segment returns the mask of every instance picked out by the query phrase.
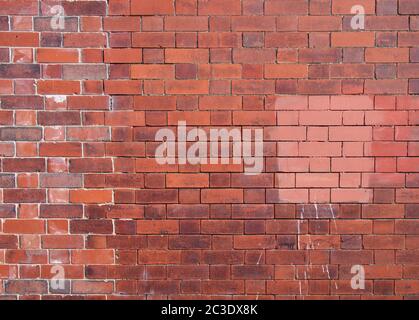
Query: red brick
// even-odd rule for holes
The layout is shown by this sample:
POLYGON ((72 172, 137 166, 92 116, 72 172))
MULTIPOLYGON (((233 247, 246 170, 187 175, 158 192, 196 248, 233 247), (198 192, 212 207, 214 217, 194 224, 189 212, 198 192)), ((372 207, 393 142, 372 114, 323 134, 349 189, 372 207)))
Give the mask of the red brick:
POLYGON ((355 32, 334 32, 331 39, 333 47, 373 47, 375 42, 375 34, 372 32, 361 32, 363 33, 355 32))
POLYGON ((42 48, 38 48, 37 51, 37 61, 40 63, 75 63, 79 62, 79 54, 77 49, 64 49, 42 48))
POLYGON ((108 94, 128 94, 126 95, 135 94, 140 94, 142 91, 143 82, 136 80, 105 80, 105 92, 108 94))
POLYGON ((363 127, 356 127, 347 126, 343 127, 331 127, 329 131, 329 141, 372 141, 372 128, 367 126, 363 127))
POLYGON ((40 156, 50 156, 54 157, 61 156, 75 157, 83 155, 82 154, 82 145, 79 143, 63 142, 61 143, 41 143, 40 145, 39 152, 40 156))
POLYGON ((359 250, 355 251, 347 250, 343 250, 339 251, 332 251, 331 254, 331 263, 334 264, 353 264, 351 265, 358 264, 368 264, 372 263, 373 257, 372 251, 368 250, 359 250))
POLYGON ((142 50, 138 49, 108 49, 104 51, 104 62, 111 63, 141 63, 142 61, 142 50))
POLYGON ((406 156, 407 154, 407 144, 402 142, 372 142, 370 143, 366 143, 365 146, 365 155, 368 156, 406 156))
POLYGON ((351 10, 353 6, 359 5, 364 7, 365 13, 366 14, 374 14, 375 12, 375 1, 373 0, 333 0, 332 3, 332 13, 335 14, 352 14, 351 10))
POLYGON ((208 267, 202 266, 173 266, 168 269, 169 277, 171 279, 183 279, 184 275, 187 274, 186 280, 187 279, 197 279, 204 278, 209 276, 209 271, 208 267))
POLYGON ((101 48, 105 47, 106 43, 106 35, 103 33, 88 33, 84 32, 82 33, 66 33, 64 36, 64 47, 77 48, 101 48))
POLYGON ((69 109, 76 110, 84 109, 97 110, 103 110, 103 109, 107 110, 109 107, 109 98, 105 96, 71 96, 67 98, 68 102, 68 105, 69 109))
POLYGON ((370 172, 374 171, 374 159, 372 158, 356 158, 353 157, 349 158, 333 158, 332 161, 332 171, 335 172, 370 172))
POLYGON ((1 8, 0 12, 3 16, 3 14, 16 15, 32 15, 33 13, 35 16, 38 12, 38 4, 36 3, 28 3, 27 1, 23 0, 2 0, 1 3, 1 8))
POLYGON ((337 94, 341 92, 341 85, 340 81, 334 80, 300 80, 299 85, 298 92, 302 94, 337 94))
POLYGON ((200 188, 209 187, 209 176, 206 174, 168 174, 166 177, 166 186, 170 188, 200 188))
POLYGON ((243 194, 242 190, 236 189, 227 189, 223 190, 223 189, 218 190, 210 189, 204 189, 206 190, 202 190, 202 203, 242 203, 243 201, 243 194))
POLYGON ((371 190, 369 189, 332 189, 331 198, 332 201, 338 203, 367 203, 371 202, 373 194, 371 190))
POLYGON ((200 80, 170 80, 166 82, 166 93, 169 94, 208 94, 209 92, 209 85, 208 81, 200 80))
POLYGON ((243 232, 243 222, 239 221, 227 221, 217 220, 211 221, 202 221, 201 224, 201 230, 202 234, 242 234, 243 232))
POLYGON ((51 24, 51 2, 0 0, 0 232, 0 295, 7 299, 226 299, 414 299, 418 294, 418 225, 419 149, 418 136, 419 84, 419 25, 417 0, 122 0, 64 1, 65 29, 56 31, 51 24), (187 121, 188 130, 197 127, 208 133, 211 128, 262 129, 264 134, 263 167, 261 174, 247 175, 247 163, 203 164, 159 164, 155 159, 157 131, 170 128, 176 136, 178 121, 187 121), (54 264, 63 265, 67 280, 65 290, 50 290, 48 282, 54 264), (352 265, 363 264, 367 277, 365 290, 355 291, 350 287, 352 265), (365 30, 351 30, 352 8, 361 5, 366 13, 365 30))
POLYGON ((336 142, 302 142, 299 146, 299 155, 302 156, 340 156, 341 154, 341 150, 340 143, 336 142))
POLYGON ((75 203, 108 203, 112 201, 112 191, 106 190, 71 190, 70 193, 70 202, 75 203))
POLYGON ((82 236, 78 236, 56 235, 48 235, 42 237, 42 247, 46 249, 78 249, 83 248, 84 243, 83 238, 82 236))
POLYGON ((208 31, 208 17, 201 17, 175 16, 177 17, 171 16, 173 17, 166 17, 165 22, 165 30, 170 31, 208 31))
POLYGON ((313 16, 303 16, 299 18, 299 27, 298 27, 300 31, 340 31, 342 22, 341 22, 341 18, 337 17, 313 16))
POLYGON ((24 79, 31 78, 39 78, 40 74, 40 69, 38 65, 24 64, 16 64, 12 65, 4 64, 0 66, 0 72, 2 73, 2 77, 7 79, 20 78, 24 79))
POLYGON ((339 220, 335 223, 331 224, 331 233, 334 234, 368 234, 372 233, 372 221, 365 220, 339 220))
POLYGON ((101 220, 72 220, 70 223, 70 232, 73 234, 112 234, 113 232, 113 227, 111 221, 101 220))
POLYGON ((41 128, 37 127, 32 128, 26 127, 4 127, 0 128, 0 141, 37 141, 41 140, 42 134, 41 128))
POLYGON ((72 292, 76 294, 108 294, 113 292, 113 282, 99 281, 76 280, 72 282, 72 292))
POLYGON ((396 192, 396 198, 397 202, 404 203, 415 203, 419 194, 418 190, 413 188, 411 189, 398 189, 396 192))
POLYGON ((104 25, 103 29, 106 31, 140 31, 141 21, 140 17, 127 17, 125 16, 121 17, 117 16, 119 17, 108 17, 104 18, 104 25))
POLYGON ((137 233, 140 234, 175 234, 179 233, 179 225, 178 221, 173 221, 168 220, 164 221, 137 221, 136 228, 137 233))
MULTIPOLYGON (((2 248, 9 249, 17 249, 18 247, 18 239, 16 236, 12 235, 3 235, 1 236, 0 237, 0 246, 1 244, 2 248)), ((1 271, 0 273, 0 278, 1 276, 1 271)))
POLYGON ((265 5, 265 14, 270 15, 306 15, 308 12, 308 2, 310 1, 304 0, 295 0, 297 1, 285 0, 280 2, 273 0, 268 0, 265 5))
POLYGON ((264 111, 266 112, 260 111, 233 111, 233 124, 238 125, 276 125, 276 116, 275 112, 271 111, 264 111))
POLYGON ((73 250, 71 254, 71 261, 75 264, 113 264, 114 260, 114 254, 113 250, 103 249, 96 249, 92 250, 73 250))
POLYGON ((232 17, 232 30, 235 31, 275 31, 276 27, 276 20, 272 17, 262 17, 255 16, 251 17, 232 17))
POLYGON ((161 190, 155 189, 157 190, 140 190, 136 192, 136 202, 139 203, 176 203, 178 197, 177 190, 161 190))
POLYGON ((402 14, 418 14, 419 12, 419 8, 417 2, 416 2, 413 0, 400 0, 399 5, 399 12, 402 14))
POLYGON ((46 194, 45 189, 27 189, 29 190, 21 189, 4 189, 3 194, 3 198, 5 203, 42 203, 46 202, 46 194))
MULTIPOLYGON (((286 32, 284 33, 267 33, 265 37, 265 47, 270 48, 302 48, 307 47, 308 43, 307 33, 286 32)), ((254 31, 252 30, 245 30, 248 31, 254 31)))
POLYGON ((38 92, 39 94, 58 95, 65 95, 80 94, 80 83, 77 81, 72 81, 50 80, 39 80, 37 86, 38 84, 38 92))
POLYGON ((208 63, 209 59, 209 51, 205 49, 165 49, 165 62, 168 63, 208 63))
POLYGON ((81 123, 80 114, 77 112, 73 112, 69 111, 71 112, 39 112, 38 115, 38 123, 42 125, 50 126, 65 125, 80 125, 81 123))
POLYGON ((45 204, 40 206, 40 217, 45 218, 79 218, 82 216, 83 212, 82 207, 78 205, 59 205, 49 204, 45 204))
POLYGON ((39 34, 37 33, 23 32, 0 32, 0 46, 13 47, 38 47, 39 45, 39 34))
POLYGON ((181 260, 181 258, 180 251, 170 250, 172 251, 162 250, 140 250, 142 251, 138 251, 138 258, 140 263, 147 264, 179 264, 181 260))
POLYGON ((2 104, 2 108, 5 109, 42 109, 43 103, 43 101, 42 97, 36 96, 32 96, 28 95, 30 96, 7 96, 1 97, 2 104))
POLYGON ((21 294, 25 295, 38 294, 47 294, 48 290, 48 286, 46 281, 40 280, 8 280, 5 284, 5 292, 11 294, 21 294))
POLYGON ((296 187, 337 187, 338 185, 338 176, 337 174, 329 173, 300 173, 296 175, 296 187))
POLYGON ((173 79, 174 77, 174 70, 173 66, 169 65, 135 65, 131 66, 131 78, 136 79, 162 79, 160 78, 169 79, 173 79))
POLYGON ((341 64, 339 65, 332 65, 330 70, 332 78, 372 78, 374 75, 374 69, 372 65, 356 64, 341 64))
POLYGON ((265 77, 269 79, 270 78, 306 78, 308 75, 308 70, 306 66, 304 65, 265 65, 265 77))
POLYGON ((173 1, 169 0, 158 0, 154 2, 150 2, 146 0, 139 0, 137 1, 131 2, 131 14, 140 15, 167 15, 174 14, 174 5, 173 1))
POLYGON ((5 233, 22 234, 40 234, 45 233, 45 222, 42 220, 8 220, 4 222, 3 226, 3 230, 5 233))
POLYGON ((400 32, 399 35, 399 46, 402 47, 411 47, 416 46, 418 45, 419 37, 419 32, 400 32))
POLYGON ((238 94, 270 94, 274 93, 275 89, 274 85, 275 85, 274 81, 266 80, 236 80, 234 81, 233 82, 233 93, 238 94))
POLYGON ((232 109, 234 110, 243 108, 242 107, 242 101, 241 97, 233 96, 202 96, 199 100, 199 105, 200 109, 205 110, 228 110, 232 109))
MULTIPOLYGON (((220 48, 241 47, 241 34, 238 32, 226 33, 228 32, 210 32, 206 33, 199 33, 198 38, 198 42, 200 47, 205 48, 220 48)), ((215 52, 212 53, 212 59, 216 61, 215 52)), ((220 50, 219 53, 222 54, 227 54, 227 51, 220 50)), ((219 62, 228 62, 226 61, 222 61, 223 57, 219 62)), ((227 57, 224 58, 227 59, 227 57)))
POLYGON ((409 50, 401 48, 366 48, 366 62, 382 63, 386 63, 409 62, 409 50))
POLYGON ((226 1, 220 0, 198 0, 198 14, 201 15, 217 16, 218 15, 224 16, 227 11, 231 15, 241 15, 241 0, 224 0, 226 1))
POLYGON ((164 32, 149 32, 145 33, 133 33, 132 38, 132 47, 152 48, 156 48, 175 47, 175 34, 168 32, 162 33, 164 32))
POLYGON ((174 250, 181 249, 187 250, 198 249, 209 249, 210 247, 210 236, 198 235, 182 235, 180 236, 171 236, 169 240, 169 249, 176 249, 174 250))

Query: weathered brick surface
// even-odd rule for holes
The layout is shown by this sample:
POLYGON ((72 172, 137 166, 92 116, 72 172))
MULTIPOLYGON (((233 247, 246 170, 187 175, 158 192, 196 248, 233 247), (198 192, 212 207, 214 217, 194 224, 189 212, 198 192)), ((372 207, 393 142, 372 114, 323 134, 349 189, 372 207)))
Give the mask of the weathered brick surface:
POLYGON ((35 299, 73 296, 92 298, 254 298, 419 299, 419 96, 419 0, 98 0, 84 1, 0 0, 0 299, 35 299), (158 164, 153 157, 158 146, 154 136, 159 129, 175 128, 180 120, 208 131, 211 127, 264 129, 264 166, 261 175, 245 176, 243 164, 158 164), (49 284, 52 266, 62 265, 68 282, 65 289, 55 291, 49 284), (352 30, 350 24, 353 5, 364 5, 366 16, 365 30, 352 30), (351 289, 352 266, 360 263, 366 270, 365 290, 351 289), (64 29, 53 29, 51 6, 61 4, 66 14, 64 29))

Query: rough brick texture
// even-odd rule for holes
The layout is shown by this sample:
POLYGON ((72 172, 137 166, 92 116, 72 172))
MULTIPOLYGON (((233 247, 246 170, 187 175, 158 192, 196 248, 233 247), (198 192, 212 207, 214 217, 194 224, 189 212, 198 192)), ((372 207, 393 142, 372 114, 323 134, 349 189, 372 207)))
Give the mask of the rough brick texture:
POLYGON ((419 299, 419 127, 419 5, 417 0, 140 0, 70 1, 0 0, 0 299, 30 299, 71 297, 104 299, 125 298, 165 298, 338 299, 419 299), (263 128, 264 148, 264 167, 261 175, 247 176, 241 164, 157 164, 154 158, 157 130, 176 126, 180 120, 207 130, 212 127, 239 128, 263 128), (351 6, 363 4, 366 14, 365 30, 351 30, 351 6), (352 265, 363 265, 366 277, 364 290, 354 290, 350 285, 352 265), (64 31, 51 28, 51 6, 61 4, 66 12, 64 31), (66 282, 64 290, 51 288, 52 267, 64 266, 66 282))

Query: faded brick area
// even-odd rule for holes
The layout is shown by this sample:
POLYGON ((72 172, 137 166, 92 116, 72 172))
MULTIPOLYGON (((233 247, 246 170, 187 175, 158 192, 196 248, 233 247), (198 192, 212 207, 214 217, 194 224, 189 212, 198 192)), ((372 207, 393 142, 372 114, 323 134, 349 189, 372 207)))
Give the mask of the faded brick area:
POLYGON ((261 299, 419 299, 419 68, 419 0, 136 0, 72 1, 0 0, 0 299, 123 298, 158 299, 240 298, 261 299), (264 143, 264 169, 260 175, 245 175, 243 164, 158 164, 154 158, 159 142, 154 141, 158 129, 175 128, 180 120, 199 128, 263 128, 264 143), (351 8, 357 4, 365 7, 365 31, 351 29, 351 8), (365 267, 365 289, 355 290, 351 287, 351 268, 356 264, 365 267), (65 11, 64 30, 51 28, 51 7, 61 5, 65 11), (65 288, 55 290, 49 281, 56 266, 64 267, 65 288))

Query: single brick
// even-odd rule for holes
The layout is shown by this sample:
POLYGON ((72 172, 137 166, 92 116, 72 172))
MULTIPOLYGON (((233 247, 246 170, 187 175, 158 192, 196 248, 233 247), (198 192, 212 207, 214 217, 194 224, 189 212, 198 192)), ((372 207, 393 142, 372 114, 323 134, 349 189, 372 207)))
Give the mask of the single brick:
POLYGON ((2 78, 11 79, 18 79, 39 78, 40 76, 40 65, 30 64, 4 64, 0 65, 0 73, 2 78))

